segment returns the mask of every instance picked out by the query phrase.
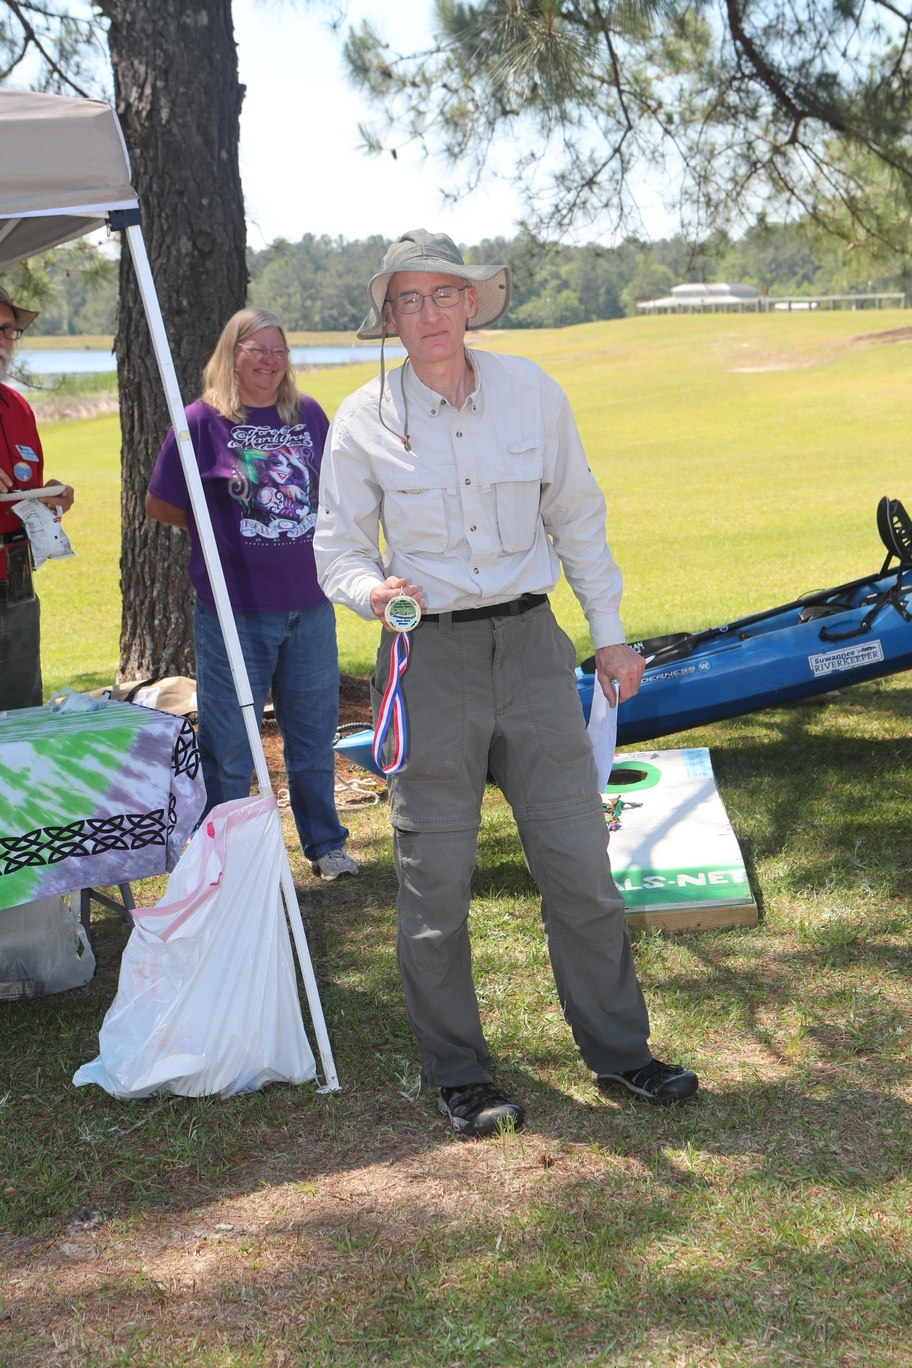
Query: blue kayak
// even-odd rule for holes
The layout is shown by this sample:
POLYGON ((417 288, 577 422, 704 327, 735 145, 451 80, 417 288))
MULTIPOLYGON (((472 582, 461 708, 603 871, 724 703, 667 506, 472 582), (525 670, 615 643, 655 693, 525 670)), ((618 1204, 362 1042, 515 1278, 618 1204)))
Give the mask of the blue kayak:
MULTIPOLYGON (((878 508, 878 529, 889 553, 880 572, 838 587, 805 595, 793 602, 702 632, 677 634, 631 643, 648 661, 638 694, 621 705, 618 720, 618 745, 632 744, 817 695, 912 668, 912 616, 906 602, 912 594, 912 524, 900 503, 884 498, 878 508), (893 557, 899 560, 899 567, 887 570, 893 557)), ((376 771, 370 754, 372 731, 364 729, 336 741, 336 751, 361 766, 376 771)), ((594 683, 594 658, 577 669, 577 687, 584 716, 588 722, 594 683)))
MULTIPOLYGON (((652 651, 653 642, 644 642, 645 654, 656 656, 644 673, 638 694, 621 705, 618 721, 618 745, 632 744, 801 699, 912 668, 912 626, 903 595, 912 594, 912 570, 904 570, 897 599, 885 603, 865 631, 858 630, 882 595, 896 590, 896 575, 838 591, 848 607, 824 618, 806 614, 809 605, 785 607, 759 621, 732 624, 685 638, 681 643, 652 651)), ((592 661, 577 670, 577 685, 584 714, 588 721, 594 681, 592 661)))

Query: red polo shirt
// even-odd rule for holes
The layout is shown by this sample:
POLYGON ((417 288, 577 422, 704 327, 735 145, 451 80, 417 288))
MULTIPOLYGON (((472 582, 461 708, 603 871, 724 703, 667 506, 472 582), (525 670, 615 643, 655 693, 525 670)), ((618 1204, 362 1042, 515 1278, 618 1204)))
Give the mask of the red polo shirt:
MULTIPOLYGON (((17 391, 0 383, 0 466, 13 481, 14 488, 39 488, 44 483, 43 454, 33 410, 17 391)), ((22 529, 21 520, 11 510, 11 504, 0 500, 0 534, 22 529)))

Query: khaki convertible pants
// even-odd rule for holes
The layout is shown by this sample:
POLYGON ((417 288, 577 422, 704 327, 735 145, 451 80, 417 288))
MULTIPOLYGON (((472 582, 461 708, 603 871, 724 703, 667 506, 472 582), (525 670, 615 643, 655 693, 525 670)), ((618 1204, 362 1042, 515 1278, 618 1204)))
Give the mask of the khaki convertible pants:
MULTIPOLYGON (((453 624, 447 614, 438 623, 424 622, 412 634, 410 662, 403 681, 409 728, 409 755, 404 771, 389 781, 399 893, 397 950, 408 1015, 419 1047, 425 1085, 446 1086, 488 1081, 493 1077, 473 984, 467 921, 481 805, 488 767, 512 808, 529 868, 541 892, 541 912, 560 1003, 586 1065, 600 1074, 639 1067, 650 1061, 648 1015, 634 967, 622 900, 612 879, 606 846, 606 825, 596 785, 594 764, 574 683, 574 650, 546 603, 521 615, 453 624)), ((374 682, 375 713, 388 674, 390 634, 383 632, 374 682)))

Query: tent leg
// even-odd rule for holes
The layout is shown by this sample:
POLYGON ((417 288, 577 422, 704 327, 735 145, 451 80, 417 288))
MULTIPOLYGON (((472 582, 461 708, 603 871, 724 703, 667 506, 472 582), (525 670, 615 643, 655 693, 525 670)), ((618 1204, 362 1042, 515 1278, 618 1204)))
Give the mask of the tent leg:
MULTIPOLYGON (((183 402, 141 229, 138 225, 128 225, 125 230, 159 369, 212 591, 261 793, 273 793, 254 708, 252 694, 191 438, 187 429, 183 402)), ((287 854, 283 845, 284 859, 281 877, 281 888, 295 944, 328 1091, 336 1091, 340 1087, 287 854)))

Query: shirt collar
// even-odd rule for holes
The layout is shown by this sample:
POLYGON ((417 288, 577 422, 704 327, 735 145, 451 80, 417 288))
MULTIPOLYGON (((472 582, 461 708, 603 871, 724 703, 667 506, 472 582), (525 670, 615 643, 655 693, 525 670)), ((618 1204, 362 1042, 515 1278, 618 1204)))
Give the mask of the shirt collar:
MULTIPOLYGON (((420 407, 431 416, 453 414, 457 411, 446 398, 424 384, 415 373, 413 366, 409 365, 407 369, 408 384, 420 407)), ((472 368, 475 379, 474 388, 467 397, 465 408, 471 407, 471 411, 477 411, 480 406, 482 382, 478 354, 466 348, 466 354, 472 368)))

